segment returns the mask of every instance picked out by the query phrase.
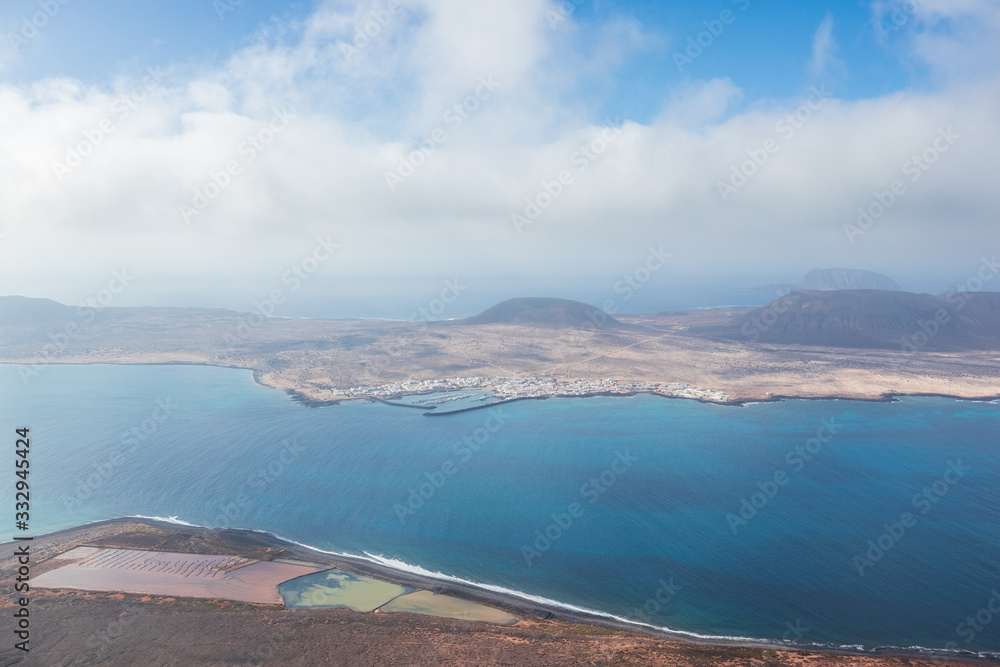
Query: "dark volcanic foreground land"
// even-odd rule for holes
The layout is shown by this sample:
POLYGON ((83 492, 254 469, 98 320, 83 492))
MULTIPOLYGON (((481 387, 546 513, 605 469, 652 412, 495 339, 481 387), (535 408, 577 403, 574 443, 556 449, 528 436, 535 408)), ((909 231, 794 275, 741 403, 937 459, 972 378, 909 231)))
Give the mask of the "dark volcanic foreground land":
MULTIPOLYGON (((605 633, 595 628, 543 626, 536 628, 507 628, 407 614, 364 614, 346 610, 286 611, 167 599, 141 599, 137 596, 101 596, 69 593, 38 596, 37 648, 23 665, 147 665, 279 665, 313 667, 321 665, 356 667, 391 665, 543 666, 718 666, 773 665, 885 667, 947 666, 959 663, 889 658, 843 657, 753 649, 700 647, 639 636, 605 633)), ((12 649, 5 648, 0 655, 3 665, 17 664, 12 649)))
MULTIPOLYGON (((35 589, 31 592, 32 650, 27 656, 7 643, 0 649, 0 665, 40 665, 66 667, 73 665, 286 665, 294 666, 455 665, 513 665, 772 666, 941 667, 966 663, 914 658, 839 655, 745 647, 700 645, 576 623, 571 619, 546 619, 513 609, 526 620, 514 628, 401 613, 361 613, 344 610, 285 610, 276 606, 181 598, 35 589)), ((74 546, 85 545, 208 553, 230 553, 255 558, 321 556, 290 545, 286 552, 274 545, 283 544, 268 536, 237 531, 210 533, 148 521, 118 520, 58 533, 33 541, 35 575, 59 564, 46 560, 74 546)), ((0 584, 10 590, 14 562, 7 548, 0 557, 0 584)), ((0 616, 9 617, 12 604, 9 597, 0 601, 0 616)), ((357 570, 356 563, 324 560, 344 569, 357 570)), ((392 571, 383 570, 375 575, 393 579, 392 571)), ((440 588, 440 582, 426 581, 422 584, 440 588)), ((464 593, 447 588, 447 594, 464 593)))

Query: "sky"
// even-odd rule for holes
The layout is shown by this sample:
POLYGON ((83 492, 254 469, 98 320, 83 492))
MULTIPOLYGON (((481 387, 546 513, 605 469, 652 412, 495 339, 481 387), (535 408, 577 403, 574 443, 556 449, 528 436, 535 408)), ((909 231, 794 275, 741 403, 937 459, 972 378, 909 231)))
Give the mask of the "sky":
POLYGON ((983 281, 1000 250, 1000 123, 1000 4, 994 0, 836 0, 831 2, 527 0, 483 4, 448 0, 255 2, 251 0, 2 0, 0 15, 0 292, 80 303, 117 280, 114 305, 185 305, 246 310, 280 292, 275 315, 405 317, 427 304, 444 303, 436 317, 460 317, 513 296, 557 296, 600 304, 611 298, 622 312, 769 300, 767 293, 741 297, 739 290, 773 282, 794 282, 812 267, 847 267, 885 272, 910 290, 937 293, 958 287, 1000 290, 1000 276, 983 281))

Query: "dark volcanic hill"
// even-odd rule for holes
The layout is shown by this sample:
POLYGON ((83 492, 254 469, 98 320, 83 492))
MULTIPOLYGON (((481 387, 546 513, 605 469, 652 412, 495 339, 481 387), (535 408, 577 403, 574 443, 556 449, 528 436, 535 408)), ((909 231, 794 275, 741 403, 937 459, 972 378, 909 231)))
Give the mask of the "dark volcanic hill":
POLYGON ((805 290, 881 290, 902 291, 902 287, 891 278, 885 275, 870 271, 840 268, 831 268, 829 269, 812 269, 795 288, 805 290))
POLYGON ((911 348, 944 351, 1000 349, 1000 292, 954 292, 939 296, 880 290, 855 290, 821 291, 801 290, 793 292, 766 305, 736 317, 723 325, 692 327, 689 332, 700 336, 748 342, 778 343, 857 348, 907 349, 911 348))
POLYGON ((627 329, 630 327, 616 320, 602 310, 584 303, 565 299, 528 297, 509 299, 473 317, 442 323, 453 326, 497 324, 519 324, 551 328, 582 328, 602 330, 627 329))
POLYGON ((822 269, 814 268, 806 274, 802 280, 795 284, 773 284, 755 288, 764 291, 778 290, 782 291, 803 290, 880 290, 903 291, 903 288, 890 277, 876 272, 854 269, 838 268, 822 269))

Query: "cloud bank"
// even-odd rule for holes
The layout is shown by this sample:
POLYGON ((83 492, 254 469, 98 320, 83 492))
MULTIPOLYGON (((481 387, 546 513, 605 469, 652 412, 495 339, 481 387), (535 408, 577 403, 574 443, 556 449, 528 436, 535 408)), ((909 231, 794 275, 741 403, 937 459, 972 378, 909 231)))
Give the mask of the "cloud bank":
MULTIPOLYGON (((73 300, 122 265, 137 273, 135 299, 150 304, 174 289, 218 294, 221 306, 252 297, 322 236, 338 241, 342 252, 325 270, 343 294, 372 281, 470 277, 608 275, 631 270, 652 245, 672 252, 672 276, 799 272, 812 266, 844 265, 902 274, 957 276, 979 265, 981 254, 998 250, 1000 111, 1000 6, 986 0, 872 4, 873 40, 890 28, 905 59, 932 72, 932 81, 874 99, 843 99, 824 74, 836 60, 835 17, 827 17, 814 35, 813 61, 802 64, 817 83, 792 100, 745 100, 737 80, 686 80, 651 121, 597 117, 588 96, 607 93, 622 62, 677 45, 626 16, 597 26, 579 23, 566 3, 524 0, 473 6, 457 0, 422 0, 410 2, 327 2, 305 21, 270 24, 219 68, 162 63, 136 76, 90 85, 70 79, 45 79, 26 85, 0 85, 0 202, 0 261, 5 292, 73 300), (873 217, 871 204, 881 200, 884 212, 873 217), (887 199, 896 180, 906 187, 887 199), (942 151, 942 132, 953 139, 942 151)), ((710 48, 724 48, 725 33, 710 48)))

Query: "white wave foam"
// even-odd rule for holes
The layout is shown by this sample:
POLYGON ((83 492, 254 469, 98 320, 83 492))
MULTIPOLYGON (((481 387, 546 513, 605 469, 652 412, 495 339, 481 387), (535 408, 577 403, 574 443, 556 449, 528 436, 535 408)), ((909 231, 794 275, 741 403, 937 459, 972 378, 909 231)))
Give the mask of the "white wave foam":
MULTIPOLYGON (((473 581, 435 571, 394 558, 365 552, 361 555, 324 549, 297 541, 269 531, 251 528, 236 528, 231 529, 263 534, 311 551, 342 558, 362 560, 394 570, 434 579, 465 585, 521 599, 543 605, 612 620, 634 626, 705 641, 717 641, 769 645, 786 645, 791 648, 809 647, 855 651, 869 653, 887 650, 910 651, 934 655, 947 654, 972 654, 982 658, 995 658, 998 654, 992 652, 974 653, 968 651, 930 648, 918 646, 905 647, 881 646, 865 649, 863 645, 853 644, 829 644, 818 642, 798 643, 786 640, 703 634, 650 624, 603 612, 500 586, 473 581)), ((160 521, 184 526, 211 529, 210 527, 181 520, 177 516, 167 517, 152 517, 140 515, 132 515, 125 518, 138 518, 160 521)))
POLYGON ((632 625, 650 628, 659 631, 707 640, 719 640, 760 643, 771 643, 771 640, 738 636, 708 635, 673 629, 663 626, 658 626, 595 610, 500 586, 468 580, 434 571, 393 558, 365 552, 366 559, 389 568, 431 578, 470 586, 548 606, 605 618, 632 625))
POLYGON ((159 521, 162 522, 189 527, 208 528, 207 526, 203 526, 185 521, 179 519, 177 515, 169 517, 148 516, 142 515, 130 515, 125 518, 135 518, 159 521))

